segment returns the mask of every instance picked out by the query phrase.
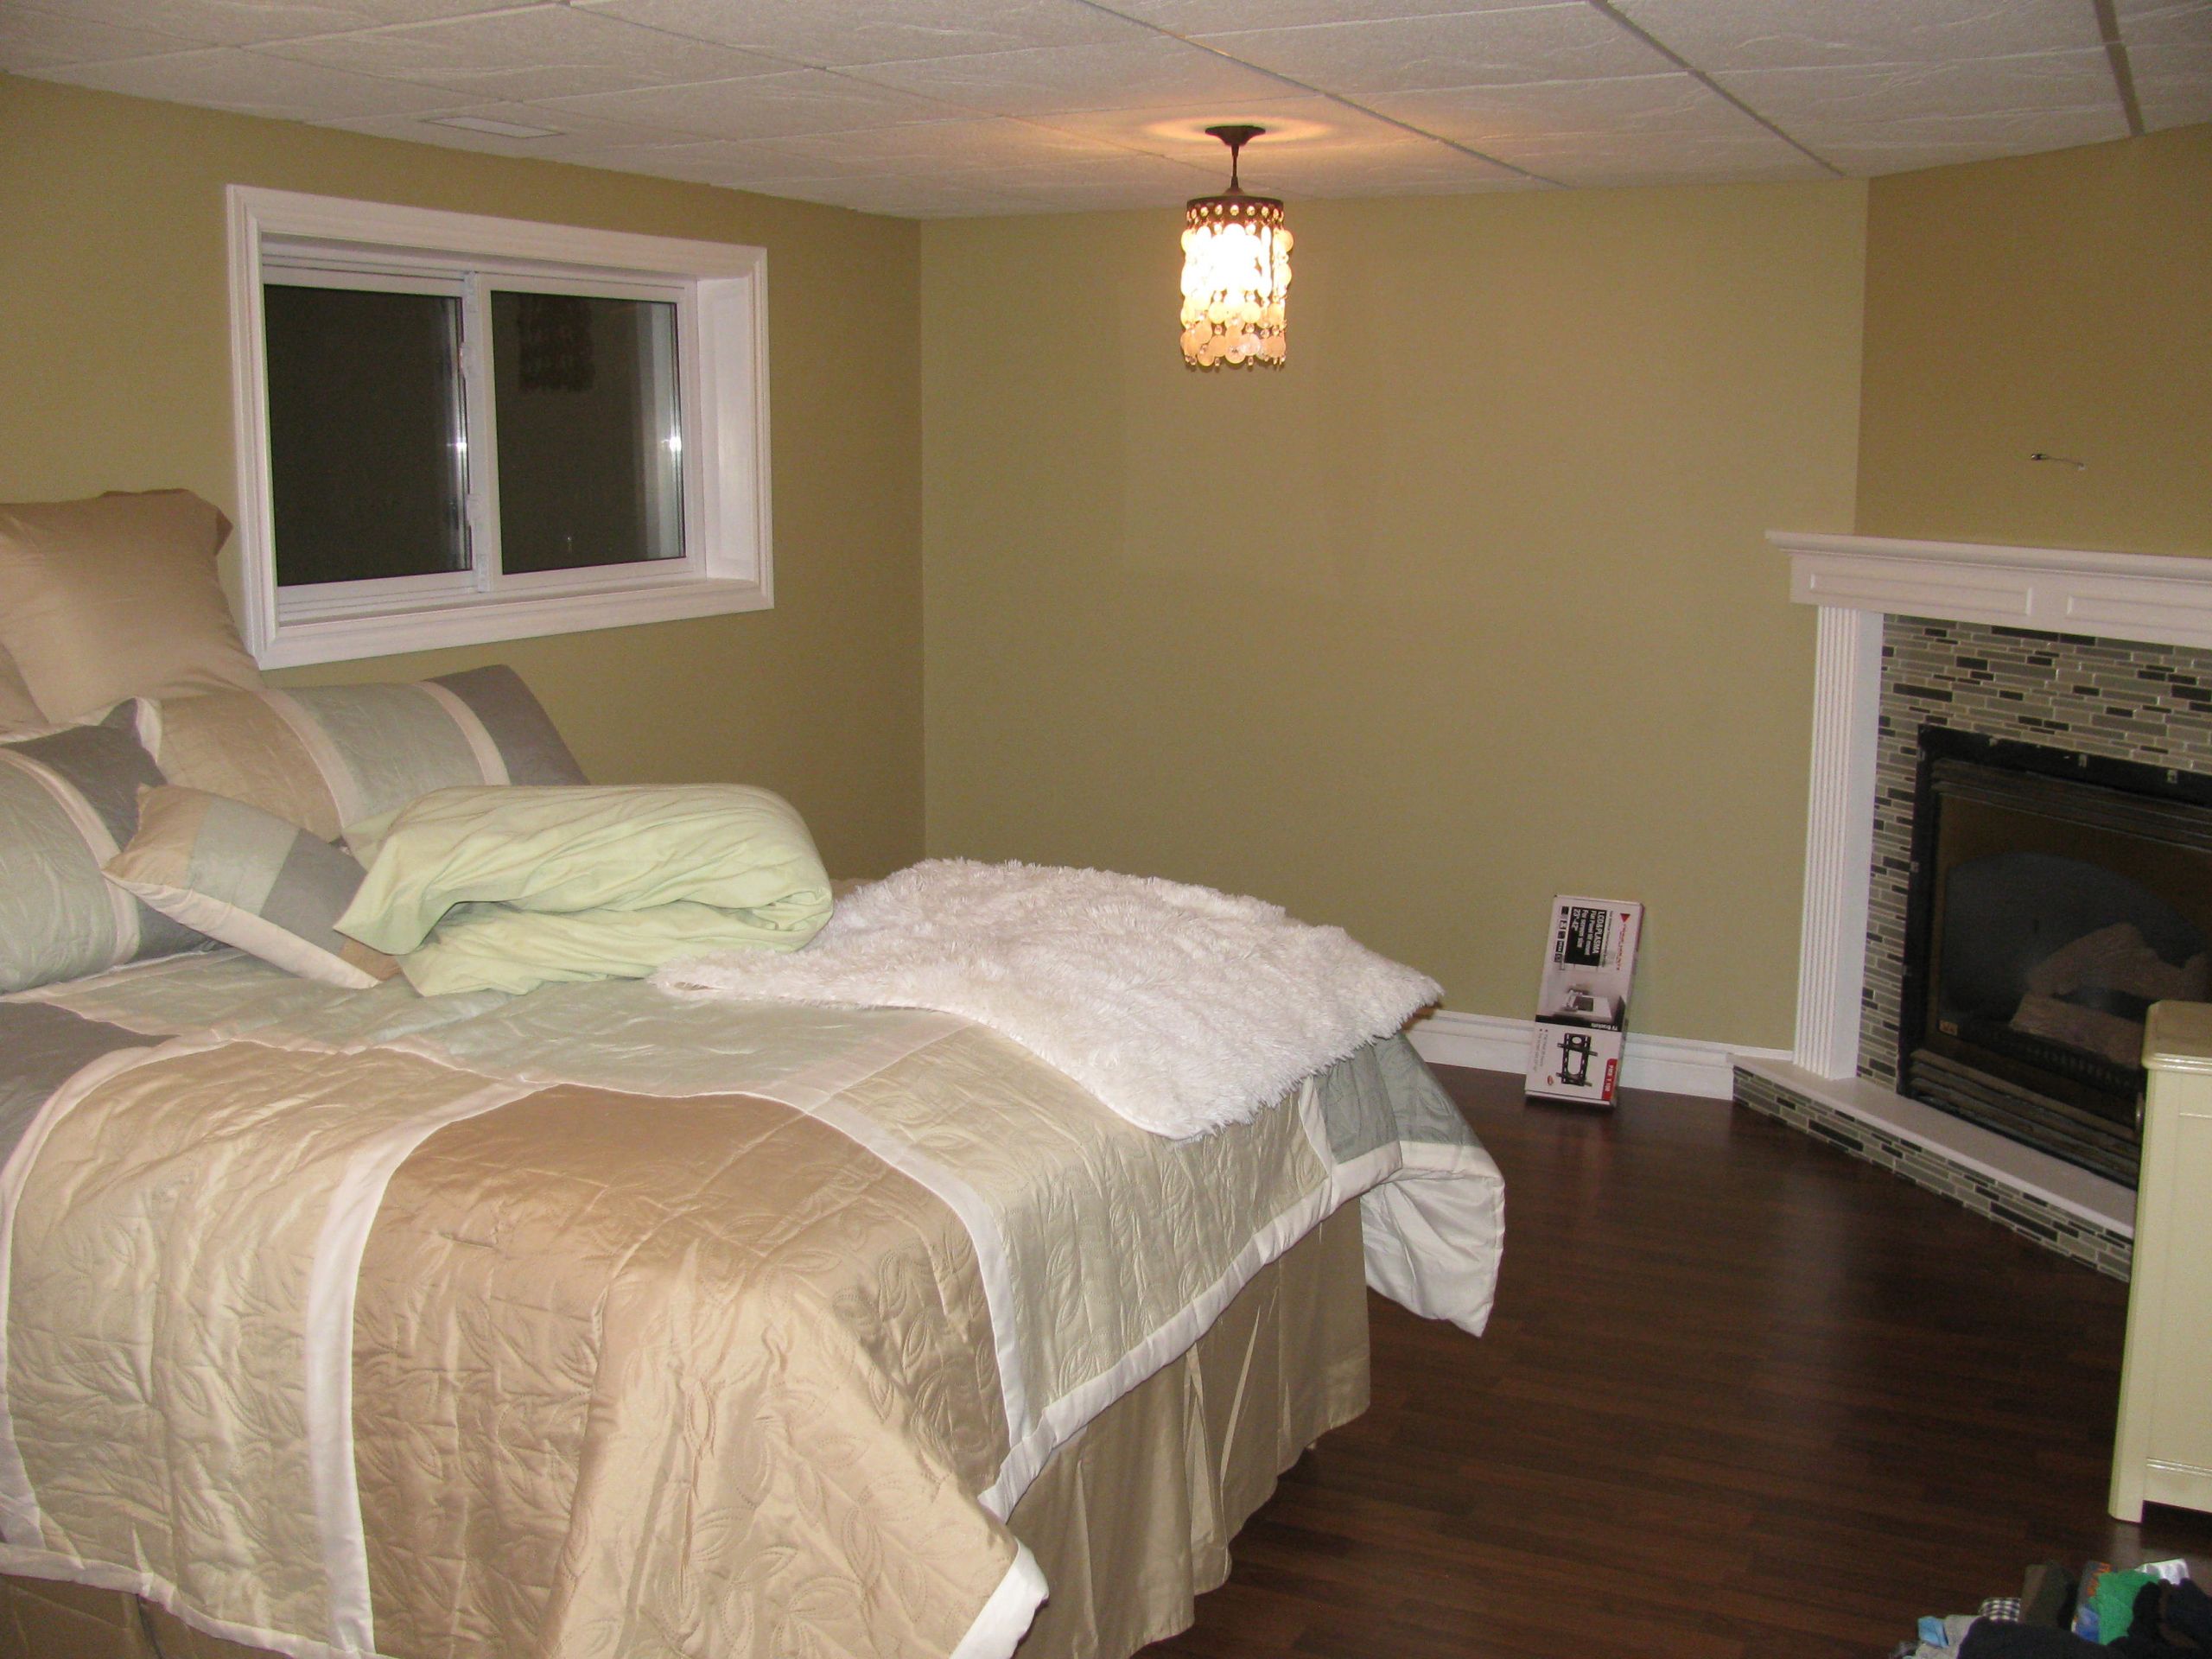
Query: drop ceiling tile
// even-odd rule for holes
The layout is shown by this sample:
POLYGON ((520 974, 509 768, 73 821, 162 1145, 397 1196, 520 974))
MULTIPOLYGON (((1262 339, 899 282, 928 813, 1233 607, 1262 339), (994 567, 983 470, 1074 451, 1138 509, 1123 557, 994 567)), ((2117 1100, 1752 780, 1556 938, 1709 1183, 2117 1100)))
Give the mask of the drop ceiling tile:
POLYGON ((1163 117, 1154 111, 1103 111, 1049 119, 1052 125, 1102 140, 1152 150, 1183 164, 1202 181, 1188 196, 1217 189, 1227 182, 1228 156, 1220 142, 1203 131, 1205 125, 1224 122, 1248 122, 1268 129, 1243 152, 1242 175, 1247 189, 1287 197, 1474 188, 1521 182, 1517 175, 1447 144, 1330 99, 1296 95, 1229 106, 1200 117, 1163 117))
POLYGON ((548 111, 571 111, 584 116, 664 129, 677 137, 752 140, 857 130, 905 123, 947 119, 961 113, 957 109, 825 71, 805 69, 739 79, 535 100, 548 111))
POLYGON ((1706 71, 1942 62, 2099 48, 2101 40, 2090 0, 1760 0, 1747 5, 1718 4, 1713 0, 1614 0, 1622 11, 1670 48, 1706 71))
POLYGON ((1147 202, 1179 207, 1193 196, 1211 193, 1217 182, 1211 175, 1160 157, 1124 153, 1109 158, 1081 162, 1046 162, 989 169, 982 175, 994 187, 1021 194, 1120 191, 1130 193, 1147 202))
POLYGON ((776 73, 785 67, 773 60, 681 39, 566 6, 551 6, 269 45, 259 48, 276 56, 357 73, 383 75, 448 88, 473 99, 519 99, 609 92, 776 73))
POLYGON ((1822 145, 1821 155, 1848 176, 1871 178, 1886 175, 1991 159, 1995 155, 2012 152, 1993 151, 1988 143, 1972 139, 1948 141, 1928 137, 1886 139, 1877 137, 1839 141, 1822 145))
MULTIPOLYGON (((1184 198, 1155 187, 1137 186, 1103 180, 1091 183, 1068 183, 1014 192, 1022 205, 1016 211, 1027 213, 1093 212, 1150 211, 1161 214, 1165 248, 1173 250, 1184 198)), ((1172 330, 1174 301, 1170 296, 1167 313, 1172 330)))
POLYGON ((312 122, 451 110, 468 101, 445 92, 395 80, 360 76, 266 56, 256 52, 221 47, 110 63, 71 66, 47 72, 46 78, 105 91, 213 107, 264 118, 312 122))
POLYGON ((564 161, 681 144, 683 137, 624 124, 594 120, 521 103, 470 104, 424 115, 386 116, 330 121, 319 124, 377 136, 519 157, 564 161), (484 119, 552 130, 545 136, 527 138, 443 125, 444 117, 484 119))
POLYGON ((544 141, 522 141, 510 137, 431 124, 423 115, 363 117, 316 121, 313 124, 365 136, 488 154, 555 160, 569 160, 571 156, 550 154, 542 149, 544 141))
POLYGON ((2116 13, 2123 40, 2128 44, 2161 42, 2171 44, 2201 43, 2212 39, 2212 0, 2117 0, 2116 13))
POLYGON ((1874 123, 1825 134, 1816 147, 1822 157, 1848 174, 1870 175, 2107 142, 2126 136, 2125 121, 2115 107, 2092 106, 2069 111, 2038 111, 2025 115, 1999 114, 1934 116, 1907 122, 1874 123))
POLYGON ((1649 74, 1673 67, 1663 57, 1593 7, 1573 3, 1437 16, 1335 23, 1206 35, 1203 43, 1306 86, 1356 97, 1396 91, 1649 74))
POLYGON ((1372 95, 1367 101, 1375 110, 1446 138, 1487 150, 1497 141, 1561 134, 1599 134, 1638 140, 1765 132, 1749 115, 1691 75, 1678 72, 1591 80, 1540 82, 1372 95))
POLYGON ((1282 196, 1293 204, 1300 199, 1413 193, 1445 194, 1503 187, 1521 187, 1535 181, 1515 168, 1435 142, 1409 139, 1402 144, 1362 151, 1304 151, 1284 159, 1267 179, 1267 194, 1282 196))
POLYGON ((2110 141, 2126 136, 2125 122, 2102 110, 2082 110, 2007 122, 1999 118, 1962 119, 1943 127, 1929 122, 1899 130, 1877 128, 1824 141, 1819 152, 1834 165, 1853 176, 1869 176, 2023 155, 2110 141))
POLYGON ((2119 0, 2119 20, 2146 129, 2152 130, 2212 119, 2212 0, 2119 0))
MULTIPOLYGON (((1884 137, 1881 129, 1929 123, 1932 137, 1947 124, 1980 119, 2011 127, 2029 149, 2096 140, 2055 138, 2050 145, 2036 142, 2036 123, 2043 115, 2107 107, 2113 124, 2106 137, 2125 136, 2125 124, 2107 55, 2101 48, 1958 62, 1722 72, 1714 76, 1720 84, 1799 140, 1817 149, 1833 139, 1884 137)), ((1888 137, 1916 136, 1897 130, 1888 137)))
POLYGON ((42 9, 118 28, 143 28, 202 44, 247 45, 289 37, 318 35, 536 4, 556 5, 559 0, 49 0, 42 9))
POLYGON ((977 111, 1007 116, 1031 116, 1092 110, 1175 107, 1262 96, 1282 91, 1280 82, 1205 49, 1148 33, 1112 43, 1027 50, 858 67, 849 73, 874 83, 977 111))
POLYGON ((2212 120, 2212 43, 2169 44, 2159 43, 2129 48, 2129 57, 2139 106, 2147 130, 2161 130, 2169 127, 2212 120))
MULTIPOLYGON (((1027 159, 1007 158, 980 166, 958 137, 941 135, 937 153, 842 141, 871 139, 880 135, 857 132, 825 140, 810 150, 796 141, 734 143, 719 141, 609 154, 600 164, 785 193, 785 184, 837 179, 888 186, 904 181, 1002 196, 1109 182, 1152 190, 1155 200, 1181 201, 1208 186, 1206 177, 1159 158, 1093 146, 1075 153, 1044 149, 1027 159)), ((964 124, 929 124, 887 130, 929 135, 932 127, 955 127, 964 124)))
POLYGON ((1301 199, 1307 200, 1436 197, 1445 195, 1491 194, 1549 190, 1555 188, 1548 181, 1516 173, 1501 173, 1496 177, 1446 188, 1423 182, 1402 182, 1380 178, 1371 181, 1352 181, 1340 188, 1332 185, 1316 188, 1301 199))
POLYGON ((582 149, 569 158, 578 164, 696 182, 709 183, 783 194, 785 182, 820 179, 825 170, 819 166, 765 151, 760 145, 725 140, 692 140, 673 143, 613 145, 601 149, 582 149))
POLYGON ((1830 169, 1782 145, 1769 160, 1715 158, 1694 152, 1662 156, 1645 151, 1570 163, 1558 161, 1550 167, 1561 187, 1572 188, 1626 188, 1731 183, 1738 184, 1829 181, 1836 176, 1830 169))
POLYGON ((778 194, 867 213, 904 218, 985 217, 1038 212, 1037 203, 1021 195, 958 181, 823 179, 779 187, 778 194))
POLYGON ((976 54, 1032 48, 1073 46, 1132 37, 1140 27, 1100 9, 1067 0, 963 0, 955 8, 939 0, 842 0, 835 6, 792 4, 790 0, 578 0, 595 11, 675 34, 812 67, 839 67, 976 54))
MULTIPOLYGON (((1529 177, 1578 186, 1810 175, 1815 164, 1583 0, 0 0, 0 67, 79 84, 512 156, 541 156, 921 217, 1170 204, 1224 181, 1227 157, 1204 126, 1246 119, 1271 130, 1245 154, 1248 185, 1289 198, 1533 188, 1529 177), (437 127, 423 117, 457 111, 559 130, 535 141, 437 127)), ((2125 125, 2089 0, 1612 0, 1637 22, 1820 155, 1853 173, 1880 172, 2112 139, 2125 125)), ((2212 0, 2114 0, 2148 127, 2212 119, 2212 0)))
POLYGON ((1723 181, 1768 181, 1829 179, 1834 175, 1827 167, 1748 120, 1738 132, 1672 136, 1657 144, 1630 135, 1604 134, 1548 135, 1498 143, 1495 150, 1504 158, 1567 188, 1611 188, 1723 181))
MULTIPOLYGON (((981 190, 966 185, 963 175, 918 190, 911 181, 802 183, 798 186, 777 186, 777 194, 912 219, 959 219, 992 214, 1033 214, 1036 213, 1120 213, 1123 210, 1152 210, 1163 217, 1168 257, 1173 259, 1174 217, 1188 193, 1104 177, 1090 181, 1061 181, 1008 190, 981 190)), ((1366 181, 1352 190, 1313 194, 1385 197, 1389 194, 1459 194, 1466 190, 1516 190, 1536 188, 1522 179, 1442 185, 1416 181, 1366 181)), ((1173 292, 1170 289, 1170 332, 1173 335, 1173 292)), ((1296 229, 1296 204, 1291 204, 1292 224, 1296 229)))
POLYGON ((870 130, 760 141, 754 148, 786 157, 807 176, 830 176, 849 170, 901 173, 1103 160, 1134 152, 1125 147, 1030 123, 999 117, 908 123, 870 130))
POLYGON ((1524 9, 1535 4, 1556 3, 1556 0, 1364 0, 1355 5, 1342 0, 1103 0, 1103 6, 1119 15, 1184 35, 1343 22, 1351 16, 1380 20, 1524 9))
POLYGON ((1421 137, 1397 124, 1344 102, 1314 94, 1278 90, 1272 95, 1205 105, 1202 114, 1152 109, 1120 109, 1051 114, 1033 118, 1036 124, 1090 139, 1161 155, 1227 178, 1228 156, 1221 143, 1205 130, 1211 125, 1233 124, 1257 124, 1266 130, 1244 150, 1243 169, 1258 188, 1279 158, 1309 151, 1341 151, 1392 147, 1421 137))
POLYGON ((0 8, 0 70, 29 75, 73 64, 111 60, 188 50, 197 42, 140 28, 119 27, 45 10, 10 5, 0 8))

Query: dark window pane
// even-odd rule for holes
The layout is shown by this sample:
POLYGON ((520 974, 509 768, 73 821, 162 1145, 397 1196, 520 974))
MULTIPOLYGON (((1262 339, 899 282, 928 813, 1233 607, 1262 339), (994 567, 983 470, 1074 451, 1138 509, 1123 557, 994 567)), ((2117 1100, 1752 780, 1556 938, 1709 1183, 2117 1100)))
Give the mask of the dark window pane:
POLYGON ((491 294, 502 567, 509 574, 587 568, 682 556, 683 552, 676 305, 670 302, 495 290, 491 294))
POLYGON ((465 530, 466 463, 459 373, 461 305, 455 296, 290 286, 271 282, 264 289, 276 572, 280 586, 453 572, 469 567, 465 530))

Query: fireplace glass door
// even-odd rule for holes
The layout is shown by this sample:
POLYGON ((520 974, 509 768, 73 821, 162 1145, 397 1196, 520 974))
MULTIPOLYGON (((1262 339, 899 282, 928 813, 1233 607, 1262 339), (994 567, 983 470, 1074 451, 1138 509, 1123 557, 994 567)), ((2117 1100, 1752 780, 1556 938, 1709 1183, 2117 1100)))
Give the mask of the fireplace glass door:
POLYGON ((2212 802, 2191 799, 2209 781, 1932 728, 1923 733, 1901 1068, 1906 1093, 2132 1185, 2135 1174, 2144 1020, 2157 1001, 2212 1001, 2212 802))

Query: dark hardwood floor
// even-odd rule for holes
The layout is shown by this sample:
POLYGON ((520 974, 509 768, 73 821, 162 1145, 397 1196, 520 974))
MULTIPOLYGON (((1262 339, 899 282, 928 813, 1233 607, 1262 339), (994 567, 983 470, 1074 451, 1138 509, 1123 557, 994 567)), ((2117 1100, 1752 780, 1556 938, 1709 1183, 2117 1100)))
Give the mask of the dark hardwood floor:
POLYGON ((2126 1289, 1871 1166, 1728 1103, 1631 1093, 1613 1116, 1522 1103, 1517 1077, 1439 1069, 1506 1175, 1508 1231, 1500 1290, 1490 1333, 1478 1340, 1372 1298, 1374 1407, 1308 1452, 1236 1541, 1230 1583, 1199 1600, 1197 1627, 1149 1654, 1208 1659, 1294 1655, 1387 1659, 1480 1656, 1885 1656, 1922 1613, 1971 1611, 1987 1594, 2016 1594, 2030 1562, 2190 1557, 2199 1580, 2212 1579, 2212 1517, 2154 1507, 2139 1529, 2104 1515, 2126 1289))

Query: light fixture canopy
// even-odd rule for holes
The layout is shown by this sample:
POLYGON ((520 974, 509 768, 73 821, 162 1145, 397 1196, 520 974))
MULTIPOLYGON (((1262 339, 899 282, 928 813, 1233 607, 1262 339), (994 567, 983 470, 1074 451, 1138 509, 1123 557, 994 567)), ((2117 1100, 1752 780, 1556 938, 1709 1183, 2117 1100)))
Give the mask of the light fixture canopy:
POLYGON ((1245 194, 1237 177, 1241 149, 1265 128, 1230 124, 1205 129, 1230 148, 1232 175, 1225 193, 1189 200, 1182 240, 1185 259, 1182 274, 1181 346, 1185 365, 1198 369, 1283 365, 1287 352, 1286 309, 1293 237, 1285 226, 1281 200, 1245 194))

